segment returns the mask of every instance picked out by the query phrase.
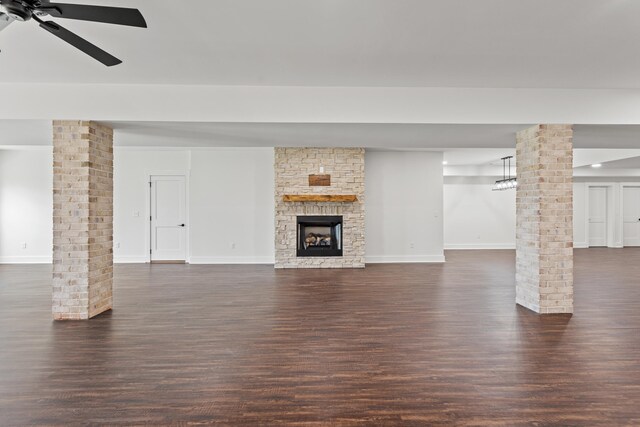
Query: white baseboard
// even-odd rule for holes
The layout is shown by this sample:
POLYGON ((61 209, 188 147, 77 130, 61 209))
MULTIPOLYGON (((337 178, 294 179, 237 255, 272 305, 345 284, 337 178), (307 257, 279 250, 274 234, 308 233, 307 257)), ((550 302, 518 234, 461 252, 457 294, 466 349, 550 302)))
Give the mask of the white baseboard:
POLYGON ((192 264, 274 264, 275 260, 274 257, 264 256, 253 257, 249 256, 243 257, 244 256, 227 257, 213 256, 215 257, 205 256, 191 256, 189 263, 192 264))
MULTIPOLYGON (((52 256, 35 256, 31 257, 27 256, 8 256, 6 257, 0 257, 0 264, 52 264, 52 256)), ((114 263, 144 263, 148 262, 148 258, 142 257, 131 256, 129 257, 114 257, 114 263)))
POLYGON ((475 250, 498 249, 506 249, 515 250, 515 243, 499 243, 495 244, 491 243, 480 244, 446 244, 444 248, 446 250, 475 250))
MULTIPOLYGON (((192 257, 189 262, 191 264, 275 264, 274 257, 192 257)), ((6 256, 0 258, 0 264, 52 264, 52 257, 48 256, 6 256)), ((119 256, 114 258, 114 264, 124 264, 147 263, 149 258, 142 256, 119 256)))
POLYGON ((378 263, 441 263, 445 262, 445 255, 382 255, 380 256, 365 256, 365 263, 371 263, 369 264, 378 263))
MULTIPOLYGON (((591 247, 587 244, 589 243, 582 242, 576 243, 574 242, 573 248, 576 249, 585 249, 591 247)), ((605 246, 608 248, 613 248, 620 249, 624 248, 624 246, 617 244, 615 244, 611 246, 605 246)))
POLYGON ((52 264, 52 256, 4 256, 0 258, 0 264, 52 264))
POLYGON ((148 257, 140 256, 118 256, 113 259, 114 264, 120 264, 141 263, 147 263, 149 262, 148 257))

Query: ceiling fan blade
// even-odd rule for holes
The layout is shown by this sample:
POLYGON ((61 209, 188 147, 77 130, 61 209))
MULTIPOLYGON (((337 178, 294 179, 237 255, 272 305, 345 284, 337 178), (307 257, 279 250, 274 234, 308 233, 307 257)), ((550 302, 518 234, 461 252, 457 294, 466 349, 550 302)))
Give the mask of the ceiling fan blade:
POLYGON ((63 40, 92 57, 107 66, 112 66, 120 64, 122 61, 77 35, 55 23, 51 21, 40 22, 40 26, 54 35, 63 40))
POLYGON ((57 3, 47 3, 36 9, 47 13, 53 17, 90 21, 130 26, 146 28, 147 26, 146 22, 139 9, 100 6, 75 4, 57 3))
POLYGON ((1 31, 7 27, 13 20, 8 15, 0 13, 0 31, 1 31))

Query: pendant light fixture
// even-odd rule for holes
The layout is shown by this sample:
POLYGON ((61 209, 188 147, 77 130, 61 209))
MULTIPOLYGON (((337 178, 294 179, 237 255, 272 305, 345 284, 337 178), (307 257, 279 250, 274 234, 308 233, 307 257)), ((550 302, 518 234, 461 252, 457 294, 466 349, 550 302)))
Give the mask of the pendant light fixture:
POLYGON ((492 191, 502 191, 511 189, 515 189, 518 185, 516 177, 511 177, 511 160, 514 156, 507 156, 502 158, 501 158, 503 165, 503 177, 501 180, 497 180, 493 186, 492 191))

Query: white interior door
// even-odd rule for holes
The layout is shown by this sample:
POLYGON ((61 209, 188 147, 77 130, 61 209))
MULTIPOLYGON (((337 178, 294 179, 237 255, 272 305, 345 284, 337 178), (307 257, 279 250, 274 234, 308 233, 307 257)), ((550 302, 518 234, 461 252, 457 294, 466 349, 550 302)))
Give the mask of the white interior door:
POLYGON ((607 246, 607 187, 589 187, 589 246, 607 246))
POLYGON ((151 261, 186 261, 186 215, 185 176, 151 176, 151 261))
POLYGON ((640 246, 640 187, 623 187, 623 246, 640 246))

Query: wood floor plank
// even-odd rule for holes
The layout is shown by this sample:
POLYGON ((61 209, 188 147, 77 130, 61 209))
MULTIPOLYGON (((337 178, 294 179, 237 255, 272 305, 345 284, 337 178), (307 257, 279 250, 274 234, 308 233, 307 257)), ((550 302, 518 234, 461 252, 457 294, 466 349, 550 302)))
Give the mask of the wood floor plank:
POLYGON ((528 425, 640 425, 640 249, 576 249, 575 272, 575 315, 539 316, 514 304, 514 251, 448 251, 446 264, 368 265, 366 269, 310 270, 274 270, 272 266, 117 265, 115 271, 114 310, 86 322, 52 322, 50 311, 50 265, 0 265, 0 426, 47 425, 290 425, 295 426, 528 425))

